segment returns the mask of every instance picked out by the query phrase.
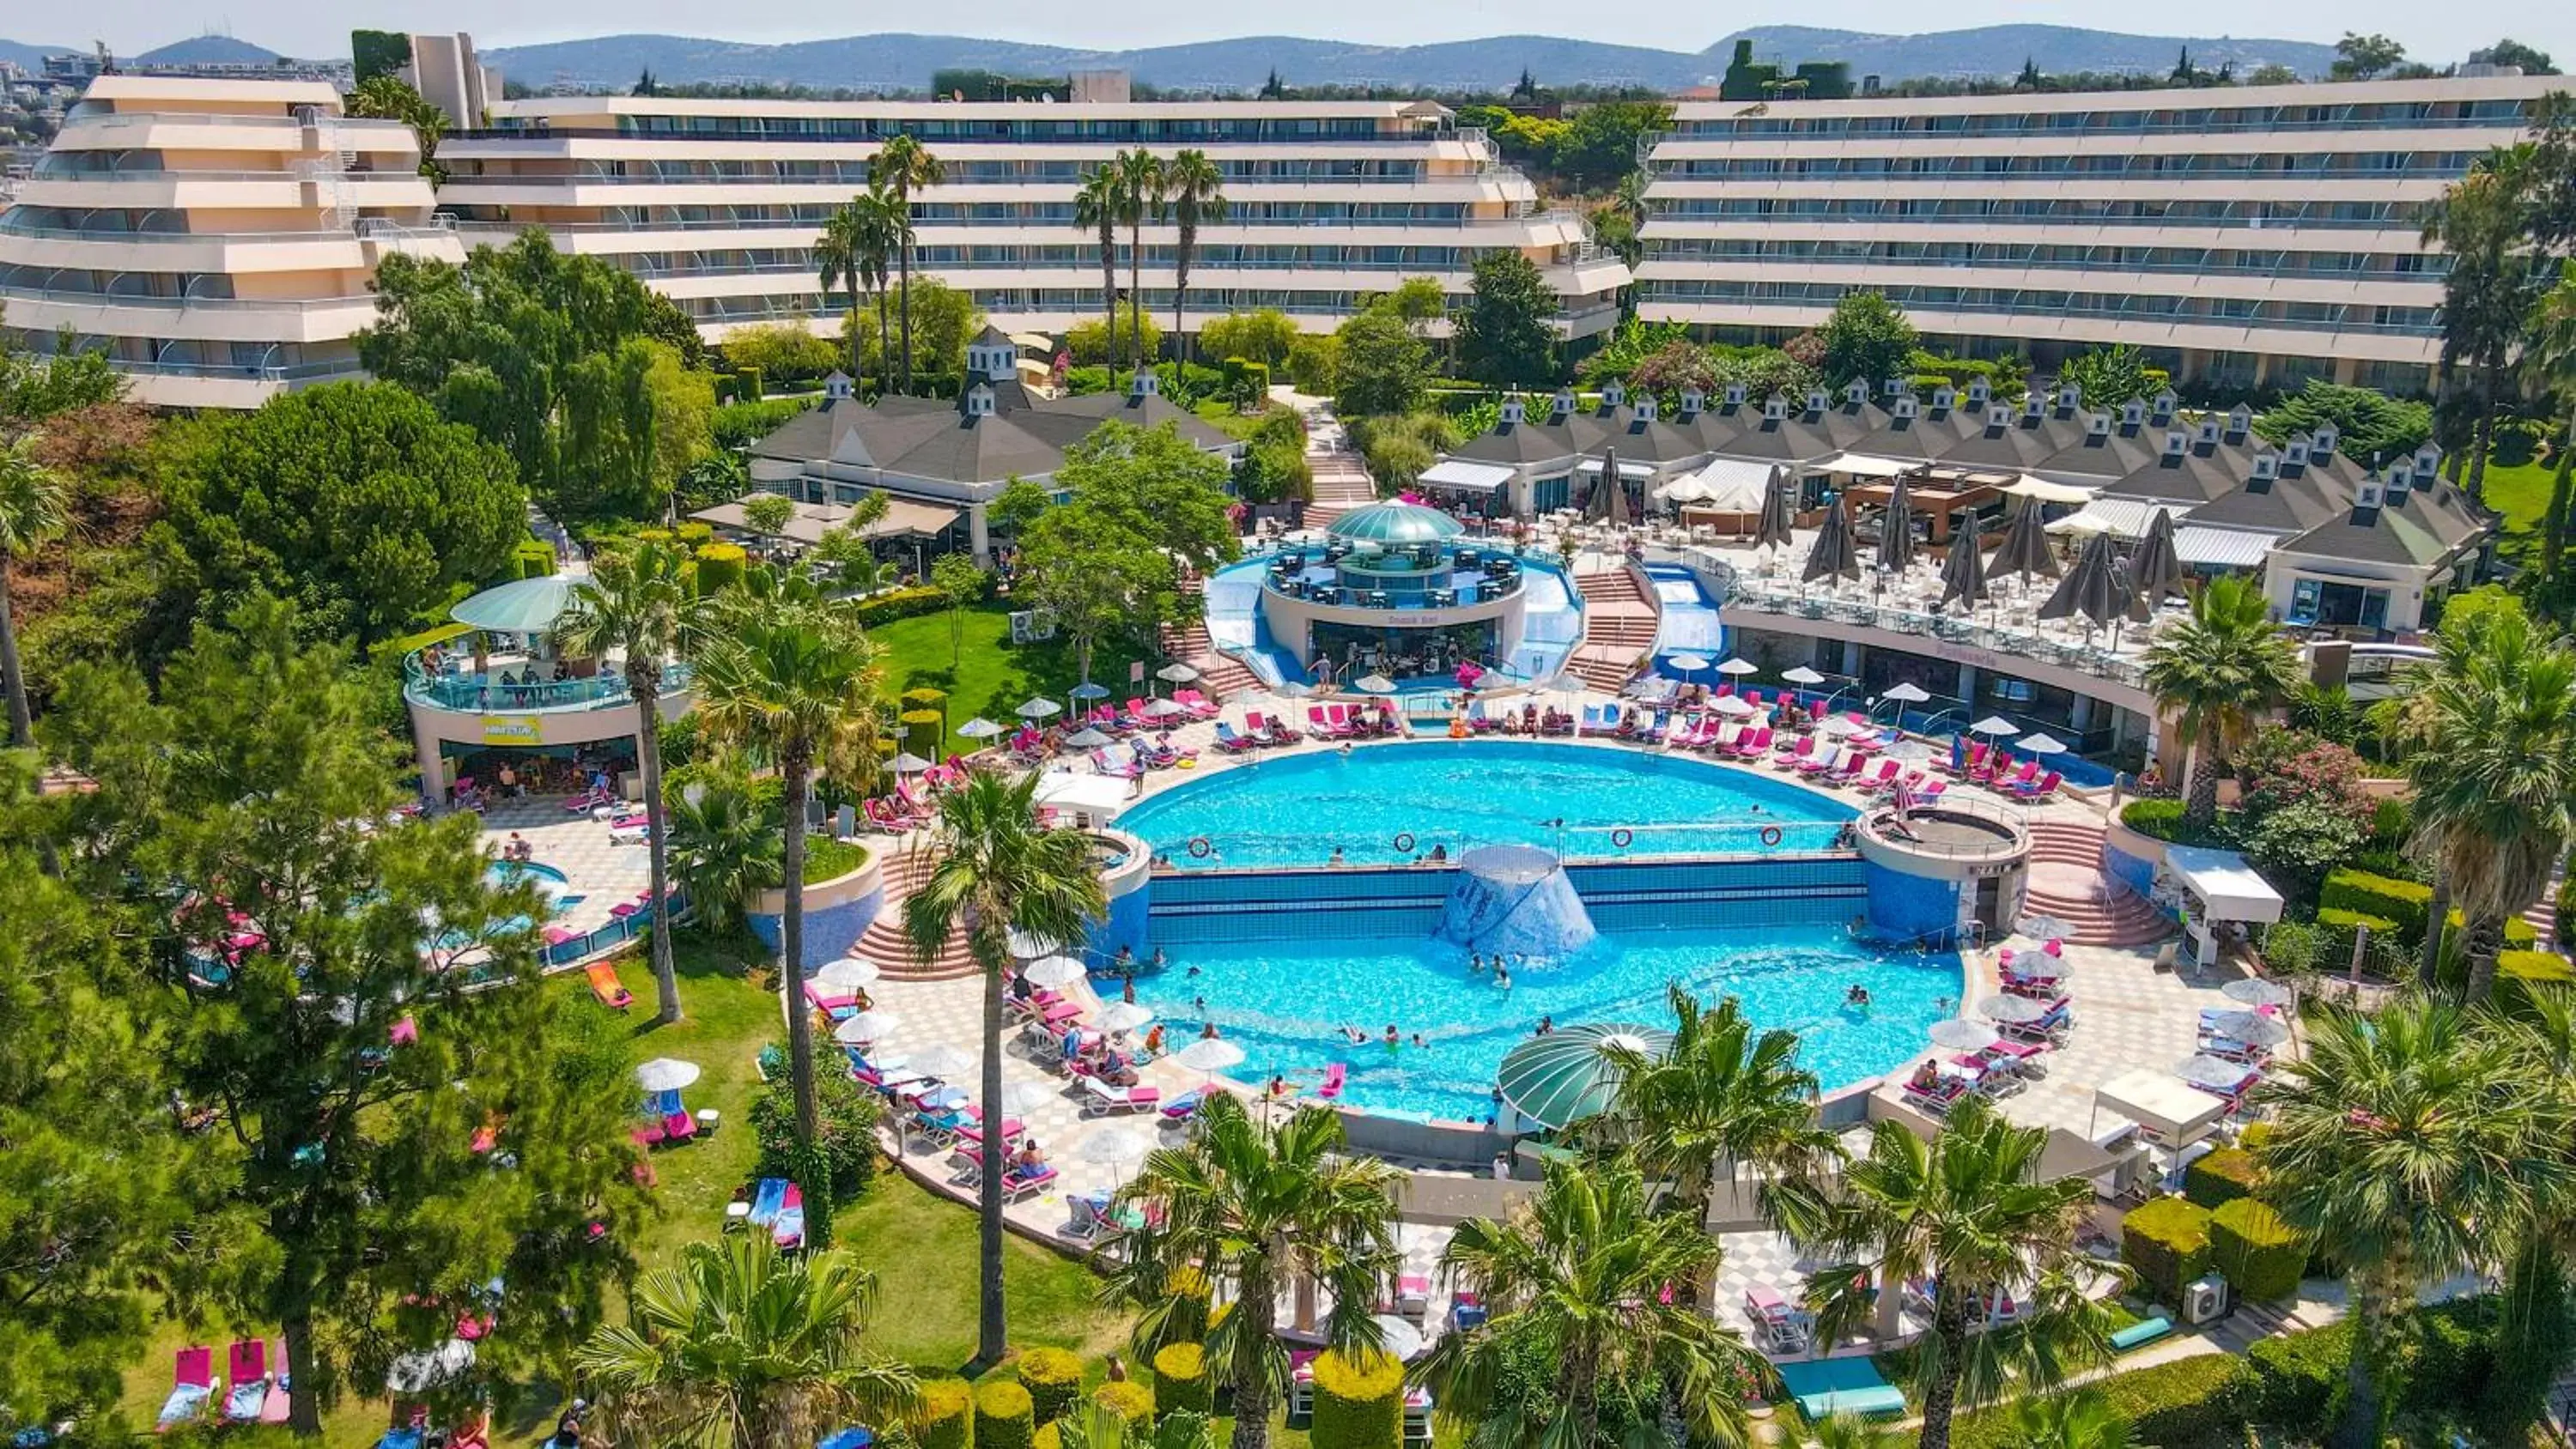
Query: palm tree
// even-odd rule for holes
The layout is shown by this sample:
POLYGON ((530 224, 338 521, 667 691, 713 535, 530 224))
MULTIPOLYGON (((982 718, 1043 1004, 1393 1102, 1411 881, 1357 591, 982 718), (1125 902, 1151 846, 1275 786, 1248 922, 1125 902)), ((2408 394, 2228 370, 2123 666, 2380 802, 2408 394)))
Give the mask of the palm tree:
POLYGON ((1855 1414, 1844 1412, 1834 1414, 1812 1425, 1803 1441, 1804 1449, 1905 1449, 1911 1435, 1900 1426, 1867 1419, 1855 1414))
POLYGON ((2305 1055, 2287 1062, 2257 1093, 2275 1112, 2273 1134, 2256 1149, 2268 1199, 2287 1223, 2328 1244, 2347 1267, 2354 1323, 2345 1418, 2330 1442, 2351 1449, 2377 1445, 2384 1415, 2382 1373, 2396 1342, 2392 1314, 2413 1303, 2419 1288, 2486 1262, 2528 1216, 2540 1182, 2563 1179, 2566 1168, 2518 1075, 2521 1063, 2498 1034, 2477 1030, 2470 1015, 2451 1005, 2418 1000, 2398 1003, 2369 1016, 2331 1008, 2310 1028, 2305 1055))
POLYGON ((1117 339, 1116 314, 1118 291, 1116 283, 1117 227, 1124 208, 1121 200, 1119 173, 1113 165, 1102 165, 1091 171, 1073 198, 1075 225, 1095 232, 1103 279, 1106 360, 1114 376, 1117 367, 1116 346, 1117 339))
MULTIPOLYGON (((2576 1182, 2562 1171, 2532 1185, 2532 1211, 2509 1253, 2500 1308, 2496 1357, 2484 1429, 2489 1443, 2523 1444, 2543 1409, 2547 1388, 2566 1364, 2572 1258, 2576 1258, 2576 1182)), ((2513 1017, 2483 1016, 2483 1026, 2507 1030, 2509 1043, 2522 1060, 2515 1079, 2539 1090, 2534 1094, 2535 1130, 2544 1142, 2576 1141, 2576 993, 2562 987, 2534 985, 2513 1017)))
POLYGON ((2016 1126, 1976 1096, 1956 1109, 1929 1143, 1898 1121, 1877 1122, 1866 1156, 1849 1163, 1837 1192, 1793 1235, 1802 1246, 1834 1262, 1809 1278, 1821 1336, 1836 1341, 1876 1313, 1881 1338, 1892 1338, 1907 1285, 1922 1283, 1932 1302, 1930 1330, 1921 1342, 1913 1383, 1923 1414, 1920 1449, 1946 1449, 1956 1409, 1992 1398, 2013 1368, 2034 1388, 2054 1388, 2074 1366, 2108 1359, 2108 1321, 2080 1291, 2085 1262, 2074 1246, 2074 1234, 2091 1202, 2091 1185, 2081 1178, 2039 1180, 2045 1130, 2016 1126), (2008 1296, 2029 1310, 2017 1335, 1970 1333, 1980 1304, 2008 1296))
POLYGON ((881 394, 893 391, 894 361, 888 317, 888 284, 899 255, 908 255, 914 239, 908 206, 874 181, 865 194, 855 200, 859 249, 857 258, 859 283, 874 297, 879 330, 881 394))
POLYGON ((2270 620, 2268 604, 2257 582, 2224 574, 2203 586, 2192 598, 2190 617, 2149 647, 2144 680, 2164 711, 2177 714, 2190 746, 2186 819, 2203 826, 2215 817, 2218 772, 2226 754, 2251 730, 2256 714, 2284 700, 2297 687, 2299 664, 2297 646, 2270 620))
POLYGON ((1289 1363, 1276 1335, 1277 1304, 1283 1289, 1328 1291, 1332 1303, 1321 1329, 1326 1345, 1345 1355, 1376 1353, 1382 1345, 1370 1312, 1399 1263, 1391 1191, 1399 1170, 1377 1159, 1345 1153, 1341 1119, 1327 1107, 1303 1107, 1275 1126, 1259 1123, 1235 1096, 1212 1092, 1200 1110, 1200 1128, 1185 1145, 1155 1149, 1120 1198, 1150 1205, 1149 1226, 1128 1238, 1132 1258, 1110 1280, 1109 1293, 1148 1308, 1139 1335, 1152 1335, 1155 1318, 1174 1301, 1164 1290, 1178 1270, 1194 1269, 1215 1289, 1230 1290, 1231 1311, 1206 1334, 1211 1377, 1234 1392, 1233 1449, 1264 1449, 1271 1413, 1289 1381, 1289 1363))
POLYGON ((1162 167, 1162 178, 1176 230, 1174 308, 1174 342, 1177 359, 1187 361, 1184 325, 1184 302, 1200 226, 1223 222, 1229 206, 1222 192, 1223 177, 1219 168, 1199 149, 1183 149, 1162 167))
POLYGON ((2130 1449, 2135 1441, 2131 1423, 2119 1414, 2101 1390, 2088 1388, 2022 1399, 2015 1407, 2016 1442, 2028 1449, 2130 1449))
POLYGON ((687 596, 683 558, 670 546, 646 541, 630 549, 603 551, 594 561, 590 578, 574 587, 569 607, 554 629, 558 651, 572 657, 605 661, 610 654, 620 655, 619 668, 638 713, 636 746, 643 783, 652 905, 650 947, 658 999, 658 1023, 678 1021, 681 1011, 669 930, 667 808, 664 800, 658 734, 660 701, 667 662, 679 647, 680 615, 687 596))
POLYGON ((1798 1037, 1782 1029, 1757 1034, 1732 996, 1709 1010, 1676 982, 1667 989, 1676 1024, 1670 1049, 1656 1059, 1628 1052, 1614 1107, 1586 1127, 1594 1138, 1631 1144, 1643 1169, 1660 1183, 1657 1208, 1678 1211, 1688 1222, 1705 1223, 1720 1165, 1731 1181, 1738 1167, 1749 1164, 1763 1171, 1757 1194, 1772 1221, 1786 1221, 1800 1209, 1790 1198, 1811 1184, 1815 1167, 1833 1156, 1836 1137, 1815 1124, 1818 1079, 1797 1065, 1798 1037))
MULTIPOLYGON (((2415 791, 2416 831, 2433 843, 2448 896, 2463 914, 2468 958, 2467 1000, 2483 1002, 2492 984, 2504 922, 2537 901, 2576 833, 2576 649, 2538 634, 2525 616, 2516 611, 2478 615, 2461 629, 2444 633, 2425 693, 2435 748, 2419 751, 2407 760, 2415 791)), ((2442 921, 2427 920, 2428 940, 2447 925, 2447 906, 2442 921)))
POLYGON ((1653 1380, 1687 1418, 1696 1442, 1736 1446, 1748 1442, 1743 1387, 1771 1383, 1770 1365, 1735 1331, 1673 1293, 1673 1286, 1712 1279, 1722 1250, 1697 1222, 1652 1210, 1643 1172, 1632 1157, 1622 1155, 1597 1164, 1549 1163, 1539 1196, 1514 1220, 1471 1219, 1458 1225, 1441 1266, 1452 1286, 1477 1292, 1493 1314, 1483 1327, 1443 1335, 1418 1370, 1445 1416, 1472 1427, 1477 1449, 1536 1449, 1597 1444, 1604 1389, 1653 1380), (1495 1392, 1507 1354, 1533 1347, 1553 1371, 1552 1418, 1542 1421, 1495 1392))
POLYGON ((8 709, 8 743, 13 749, 32 745, 32 722, 18 650, 10 592, 12 567, 16 559, 62 534, 68 526, 67 493, 62 479, 36 458, 29 438, 18 438, 0 449, 0 682, 4 682, 8 709))
POLYGON ((852 378, 863 376, 857 320, 863 294, 860 276, 864 248, 863 229, 866 223, 856 199, 837 208, 826 220, 812 251, 827 312, 835 286, 845 286, 850 295, 849 355, 852 378))
POLYGON ((1139 147, 1120 153, 1110 165, 1118 176, 1117 191, 1121 219, 1130 231, 1130 300, 1135 360, 1140 371, 1151 364, 1142 342, 1141 227, 1149 222, 1159 224, 1166 209, 1166 177, 1161 163, 1146 149, 1139 147))
POLYGON ((811 1013, 804 1008, 803 884, 809 792, 816 768, 846 767, 871 730, 876 700, 876 652, 848 612, 794 590, 761 595, 729 590, 740 598, 723 605, 723 627, 709 629, 698 667, 700 719, 712 737, 759 751, 780 773, 785 834, 780 868, 784 899, 781 927, 781 958, 799 1136, 809 1143, 816 1128, 811 1013))
POLYGON ((778 887, 783 835, 768 818, 758 791, 746 768, 729 756, 699 770, 691 788, 668 802, 671 868, 687 894, 699 926, 718 934, 730 931, 742 916, 745 903, 754 891, 778 887))
POLYGON ((901 241, 896 250, 901 298, 902 386, 910 388, 913 377, 913 337, 909 307, 912 254, 911 201, 914 191, 939 184, 945 175, 942 163, 911 134, 898 134, 885 141, 869 159, 870 182, 892 202, 902 223, 901 241))
MULTIPOLYGON (((1012 929, 1049 941, 1078 941, 1090 923, 1105 917, 1106 907, 1088 836, 1076 831, 1044 828, 1036 819, 1036 773, 1016 777, 976 770, 963 787, 942 797, 933 827, 937 860, 926 880, 904 902, 904 927, 914 953, 925 962, 935 955, 952 930, 962 926, 969 951, 985 976, 980 1093, 984 1121, 1001 1122, 1002 1025, 1012 929)), ((978 1361, 997 1364, 1006 1349, 1003 1288, 1001 1172, 988 1170, 981 1179, 981 1288, 978 1361)))
POLYGON ((2576 476, 2576 262, 2565 263, 2556 284, 2534 304, 2523 360, 2534 382, 2544 391, 2555 391, 2568 414, 2559 445, 2551 491, 2543 520, 2542 577, 2556 585, 2568 527, 2572 476, 2576 476))
POLYGON ((839 1253, 790 1258, 778 1252, 764 1233, 750 1233, 716 1244, 688 1243, 677 1266, 648 1273, 636 1287, 626 1327, 601 1327, 578 1352, 575 1361, 598 1395, 597 1414, 613 1438, 639 1443, 729 1449, 814 1442, 849 1420, 900 1411, 914 1400, 917 1384, 909 1368, 868 1354, 863 1341, 877 1284, 873 1276, 839 1253))
POLYGON ((2483 480, 2502 375, 2529 319, 2535 273, 2527 240, 2528 207, 2526 149, 2501 149, 2482 159, 2431 208, 2421 234, 2425 245, 2440 244, 2449 256, 2441 315, 2442 333, 2441 370, 2446 381, 2465 366, 2476 381, 2468 405, 2474 426, 2465 488, 2472 500, 2483 502, 2483 480))

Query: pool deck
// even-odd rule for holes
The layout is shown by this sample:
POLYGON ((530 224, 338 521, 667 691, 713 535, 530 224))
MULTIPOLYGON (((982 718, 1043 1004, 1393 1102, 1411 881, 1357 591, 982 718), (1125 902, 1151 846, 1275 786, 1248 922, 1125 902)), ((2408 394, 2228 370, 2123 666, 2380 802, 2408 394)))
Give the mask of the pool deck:
POLYGON ((565 896, 581 898, 549 922, 583 935, 609 923, 611 908, 646 891, 650 876, 649 853, 639 845, 611 845, 608 825, 587 815, 567 812, 564 796, 530 797, 493 803, 484 814, 482 836, 487 853, 498 859, 514 831, 530 844, 534 862, 559 869, 566 877, 565 896))

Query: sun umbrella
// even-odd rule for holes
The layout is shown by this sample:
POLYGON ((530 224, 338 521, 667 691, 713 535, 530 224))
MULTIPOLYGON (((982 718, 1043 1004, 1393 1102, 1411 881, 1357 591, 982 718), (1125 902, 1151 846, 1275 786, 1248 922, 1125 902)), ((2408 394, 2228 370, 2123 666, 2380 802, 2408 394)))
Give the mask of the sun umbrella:
POLYGON ((2014 514, 2003 544, 1991 562, 1993 572, 2026 578, 2039 577, 2057 578, 2060 571, 2042 523, 2040 503, 2028 499, 2014 514))
POLYGON ((2115 573, 2110 535, 2098 534, 2088 541, 2073 567, 2036 613, 2043 620, 2082 616, 2090 626, 2108 626, 2121 609, 2121 588, 2115 573))
POLYGON ((984 739, 994 737, 1004 733, 1004 727, 979 717, 970 720, 956 728, 955 733, 962 737, 973 739, 984 739))
POLYGON ((2017 747, 2035 754, 2046 754, 2060 752, 2067 748, 2064 742, 2060 741, 2049 735, 2042 733, 2022 737, 2017 742, 2017 747))
POLYGON ((1220 1038, 1203 1038, 1189 1044, 1173 1055, 1170 1059, 1187 1070, 1210 1074, 1241 1064, 1246 1057, 1241 1047, 1220 1038))
POLYGON ((1400 1362, 1409 1360, 1422 1352, 1425 1340, 1422 1330, 1405 1318, 1392 1314, 1377 1314, 1371 1319, 1380 1332, 1382 1350, 1390 1357, 1400 1362))
POLYGON ((2040 941, 2061 940, 2070 933, 2070 928, 2061 920, 2050 915, 2034 913, 2019 918, 2015 924, 2016 931, 2023 936, 2040 941))
POLYGON ((2132 594, 2129 606, 2132 619, 2145 622, 2167 595, 2181 593, 2186 571, 2178 556, 2171 510, 2157 509, 2131 560, 2129 578, 2132 594))
POLYGON ((693 1062, 668 1058, 655 1058, 639 1065, 634 1072, 640 1085, 648 1092, 664 1092, 680 1090, 696 1082, 701 1075, 701 1068, 693 1062))
POLYGON ((1795 514, 1793 491, 1785 469, 1775 465, 1767 482, 1754 547, 1787 548, 1793 541, 1795 514))
POLYGON ((1072 688, 1068 693, 1072 698, 1089 701, 1112 697, 1113 691, 1102 685, 1086 681, 1072 688))
POLYGON ((1784 672, 1782 677, 1785 681, 1802 686, 1815 686, 1825 682, 1825 676, 1811 668, 1801 665, 1784 672))
POLYGON ((1159 719, 1173 717, 1186 713, 1186 708, 1173 700, 1165 698, 1158 698, 1148 702, 1144 707, 1143 712, 1150 717, 1159 719))
POLYGON ((1112 1125, 1094 1129, 1076 1148, 1075 1156, 1082 1161, 1106 1165, 1123 1165, 1141 1160, 1148 1150, 1148 1142, 1131 1128, 1112 1125))
POLYGON ((1719 672, 1731 676, 1739 677, 1760 673, 1761 667, 1738 657, 1724 660, 1716 666, 1719 672))
POLYGON ((1188 684, 1199 678, 1199 671, 1185 662, 1173 661, 1156 671, 1156 677, 1164 681, 1176 684, 1188 684))
POLYGON ((1877 566, 1885 571, 1902 572, 1912 561, 1914 556, 1909 489, 1907 475, 1899 474, 1892 482, 1889 501, 1884 513, 1877 546, 1877 566))
POLYGON ((1978 1005, 1978 1012, 1996 1023, 2025 1024, 2036 1022, 2048 1015, 2050 1009, 2047 1004, 2021 996, 1997 994, 1983 999, 1978 1005))
POLYGON ((1757 712, 1755 707, 1739 697, 1730 695, 1716 700, 1710 707, 1717 712, 1735 718, 1749 717, 1757 712))
POLYGON ((974 1074, 980 1066, 980 1057, 951 1044, 936 1043, 909 1054, 908 1068, 924 1076, 946 1079, 958 1078, 974 1074))
POLYGON ((1112 1032, 1133 1031, 1153 1021, 1156 1014, 1152 1008, 1141 1003, 1120 1001, 1112 1003, 1103 1009, 1099 1018, 1101 1029, 1112 1032))
POLYGON ((1059 990, 1087 979, 1087 968, 1079 961, 1067 955, 1049 955, 1030 963, 1022 973, 1033 985, 1053 990, 1059 990))
POLYGON ((2290 1034, 2286 1025, 2277 1019, 2254 1011, 2225 1012, 2212 1019, 2211 1026, 2220 1034, 2235 1041, 2258 1047, 2275 1045, 2288 1040, 2290 1034))
POLYGON ((889 766, 899 774, 908 774, 917 773, 931 768, 934 762, 915 755, 907 751, 899 754, 888 762, 889 766))
POLYGON ((2250 1070, 2246 1065, 2210 1055, 2197 1055, 2175 1065, 2173 1074, 2191 1085, 2224 1092, 2233 1090, 2247 1079, 2250 1070))
POLYGON ((476 1357, 475 1343, 461 1338, 451 1338, 437 1348, 401 1355, 389 1364, 386 1380, 387 1388, 395 1394, 418 1394, 443 1384, 463 1373, 474 1364, 476 1357))
POLYGON ((1624 1074, 1612 1051, 1621 1048, 1655 1059, 1671 1047, 1670 1032, 1636 1023, 1593 1023, 1566 1027, 1521 1042, 1508 1052, 1497 1070, 1496 1083, 1506 1102, 1522 1117, 1554 1131, 1610 1107, 1624 1074))
POLYGON ((1394 682, 1383 674, 1371 673, 1356 681, 1355 687, 1362 692, 1377 693, 1391 693, 1395 687, 1394 682))
POLYGON ((1620 473, 1615 449, 1605 448, 1602 457, 1600 480, 1587 500, 1586 515, 1588 519, 1617 525, 1631 522, 1623 480, 1620 473))
POLYGON ((1686 676, 1710 667, 1711 662, 1707 657, 1694 653, 1683 652, 1667 656, 1666 661, 1673 668, 1681 670, 1686 676))
POLYGON ((2019 733, 2019 727, 2009 720, 1999 716, 1990 716, 1969 726, 1972 733, 2002 737, 2009 737, 2019 733))
POLYGON ((845 991, 872 985, 880 979, 882 969, 874 962, 863 958, 845 957, 829 962, 813 976, 815 984, 827 991, 845 991))
POLYGON ((1057 954, 1065 950, 1065 943, 1048 940, 1014 927, 1007 932, 1007 947, 1015 958, 1026 960, 1057 954))
POLYGON ((840 1023, 834 1033, 836 1040, 849 1044, 866 1044, 879 1041, 890 1035, 901 1022, 900 1015, 889 1010, 877 1009, 856 1014, 840 1023))
POLYGON ((1971 531, 1954 538, 1944 561, 1942 573, 1942 592, 1934 607, 1945 607, 1954 600, 1971 607, 1989 597, 1985 561, 1977 538, 1971 531))
POLYGON ((1112 743, 1112 737, 1093 727, 1087 726, 1066 737, 1065 743, 1069 748, 1085 750, 1100 748, 1112 743))
POLYGON ((1875 732, 1876 727, 1866 722, 1854 720, 1846 716, 1838 715, 1828 718, 1818 725, 1819 731, 1829 736, 1838 738, 1875 732))
POLYGON ((1001 1093, 999 1106, 1004 1118, 1023 1115, 1036 1111, 1061 1097, 1061 1089, 1052 1081, 1024 1079, 1006 1083, 1001 1093))
POLYGON ((2251 1007, 2286 1006, 2295 999, 2289 988, 2265 979, 2248 977, 2228 982, 2221 987, 2221 994, 2230 1000, 2251 1007))
POLYGON ((1860 572, 1847 511, 1842 499, 1838 498, 1827 511, 1802 573, 1802 581, 1811 582, 1824 578, 1859 578, 1860 572))
POLYGON ((1019 706, 1015 712, 1022 717, 1031 720, 1044 719, 1060 712, 1062 707, 1050 698, 1033 698, 1019 706))
POLYGON ((1917 703, 1928 702, 1931 698, 1928 692, 1910 682, 1901 681, 1884 692, 1882 699, 1904 703, 1917 703))
POLYGON ((1934 1024, 1929 1030, 1929 1039, 1937 1046, 1964 1052, 1981 1051, 1997 1042, 2000 1038, 1987 1024, 1966 1019, 1949 1019, 1934 1024))

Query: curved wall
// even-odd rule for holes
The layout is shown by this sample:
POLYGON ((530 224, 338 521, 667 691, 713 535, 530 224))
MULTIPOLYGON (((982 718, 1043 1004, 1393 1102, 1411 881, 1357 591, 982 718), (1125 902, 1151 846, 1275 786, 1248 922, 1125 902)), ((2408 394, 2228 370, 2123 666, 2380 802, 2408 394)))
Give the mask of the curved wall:
MULTIPOLYGON (((805 887, 800 958, 808 971, 846 955, 886 905, 881 876, 879 852, 872 850, 868 861, 852 873, 805 887)), ((784 903, 783 889, 759 892, 745 914, 750 928, 771 952, 781 950, 784 903)))

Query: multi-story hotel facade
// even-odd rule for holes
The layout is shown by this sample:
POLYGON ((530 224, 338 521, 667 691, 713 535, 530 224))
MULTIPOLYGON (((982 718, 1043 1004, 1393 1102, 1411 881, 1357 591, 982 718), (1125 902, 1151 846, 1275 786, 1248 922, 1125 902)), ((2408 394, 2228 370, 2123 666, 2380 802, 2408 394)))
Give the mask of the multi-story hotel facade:
POLYGON ((285 389, 360 372, 350 337, 375 319, 368 283, 381 256, 399 249, 461 262, 464 253, 452 230, 433 221, 433 195, 412 130, 398 122, 351 119, 328 82, 110 75, 95 78, 0 220, 0 325, 16 345, 49 352, 65 328, 127 373, 135 400, 162 406, 249 408, 285 389))
MULTIPOLYGON (((866 188, 870 154, 895 134, 914 135, 944 164, 944 181, 915 194, 916 270, 964 290, 1002 328, 1057 333, 1104 312, 1096 234, 1074 223, 1074 194, 1090 171, 1125 149, 1202 150, 1222 173, 1228 216, 1198 232, 1182 330, 1233 312, 1277 307, 1310 331, 1329 331, 1371 295, 1426 274, 1463 300, 1477 256, 1518 250, 1540 266, 1559 294, 1558 332, 1579 339, 1611 328, 1629 269, 1591 244, 1579 213, 1542 211, 1533 182, 1501 161, 1492 141, 1435 104, 1397 102, 1200 102, 938 103, 571 97, 495 102, 486 127, 449 135, 439 153, 450 175, 438 201, 469 241, 496 240, 542 225, 562 250, 611 258, 681 305, 713 341, 744 325, 797 320, 836 330, 846 297, 825 306, 809 251, 828 213, 866 188)), ((1149 314, 1171 328, 1176 229, 1167 221, 1144 227, 1141 290, 1149 314)), ((1128 249, 1121 234, 1118 286, 1128 288, 1128 249)))
POLYGON ((2446 259, 2420 240, 2425 209, 2491 148, 2523 138, 2534 101, 2568 81, 2515 75, 2282 86, 1762 103, 1686 103, 1650 148, 1637 309, 1648 320, 1684 323, 1721 340, 1776 340, 1821 323, 1847 290, 1879 289, 1900 305, 1932 346, 1982 355, 2021 351, 2046 368, 2070 353, 2117 342, 2144 348, 2180 381, 2243 391, 2319 377, 2406 393, 2430 390, 2446 259))

